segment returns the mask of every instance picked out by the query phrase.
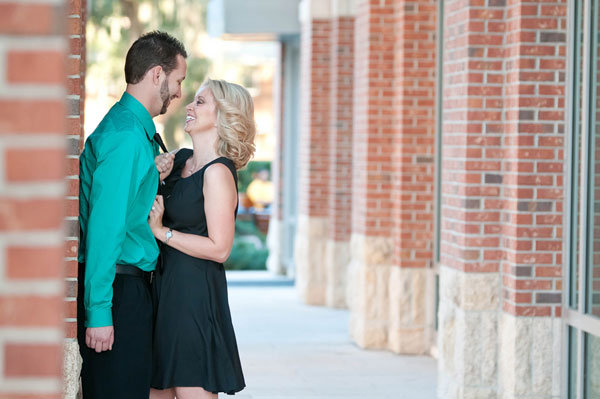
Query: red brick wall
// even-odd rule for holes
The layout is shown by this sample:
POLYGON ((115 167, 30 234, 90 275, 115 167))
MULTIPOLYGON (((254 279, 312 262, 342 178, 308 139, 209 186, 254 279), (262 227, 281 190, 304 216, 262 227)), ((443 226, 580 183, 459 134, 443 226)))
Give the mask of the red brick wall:
POLYGON ((443 91, 442 185, 441 264, 468 272, 497 272, 502 255, 499 245, 500 214, 498 176, 501 166, 500 156, 493 156, 493 150, 500 148, 502 127, 498 125, 502 115, 502 98, 504 77, 502 67, 503 50, 497 46, 502 44, 504 31, 492 28, 504 25, 504 9, 491 7, 484 13, 463 6, 464 1, 445 1, 443 91), (470 44, 470 30, 474 30, 475 41, 470 44), (486 43, 496 43, 487 47, 486 43))
POLYGON ((501 272, 503 279, 503 310, 514 315, 542 316, 560 315, 563 172, 563 123, 565 62, 566 2, 510 1, 492 1, 485 7, 466 7, 463 1, 450 0, 445 3, 443 151, 442 172, 442 231, 441 264, 467 272, 501 272))
POLYGON ((392 163, 392 158, 394 139, 394 92, 393 88, 395 47, 394 2, 390 0, 358 0, 355 27, 354 89, 353 178, 352 232, 369 236, 392 237, 394 222, 392 218, 393 201, 391 195, 393 182, 397 175, 397 168, 392 163))
POLYGON ((365 1, 358 1, 355 49, 354 134, 353 231, 366 235, 390 237, 395 241, 393 263, 406 267, 427 267, 432 260, 434 167, 436 55, 436 1, 365 1))
POLYGON ((392 198, 394 209, 392 216, 395 223, 394 263, 403 267, 429 267, 433 256, 434 205, 434 174, 436 73, 436 43, 437 27, 436 23, 437 5, 435 0, 406 0, 398 3, 395 21, 396 27, 394 82, 394 152, 392 156, 393 164, 399 171, 399 176, 393 180, 393 193, 392 198))
POLYGON ((313 217, 327 217, 328 213, 329 181, 329 160, 330 104, 329 98, 330 86, 330 41, 331 19, 313 19, 302 24, 301 47, 301 85, 300 108, 301 128, 299 144, 300 148, 299 163, 300 172, 299 191, 299 213, 305 215, 313 217))
POLYGON ((503 310, 512 314, 527 316, 560 316, 561 296, 563 186, 565 81, 566 65, 566 1, 543 2, 532 1, 510 2, 506 8, 506 78, 504 107, 505 125, 503 135, 502 170, 503 197, 500 204, 504 210, 502 222, 502 244, 505 256, 502 263, 503 281, 503 310))
POLYGON ((330 132, 328 145, 330 149, 329 158, 329 200, 328 204, 330 225, 329 237, 335 241, 349 241, 351 231, 352 189, 352 171, 353 83, 354 41, 354 23, 355 17, 343 17, 334 17, 332 22, 330 56, 331 61, 330 76, 330 132))
MULTIPOLYGON (((65 131, 65 113, 79 113, 80 103, 74 104, 71 97, 65 102, 68 83, 64 76, 79 73, 79 66, 65 60, 70 40, 76 41, 65 36, 81 29, 76 21, 65 24, 64 8, 69 8, 69 13, 79 14, 80 1, 72 1, 68 4, 31 1, 23 4, 19 2, 7 2, 0 4, 0 35, 3 45, 0 54, 5 66, 0 77, 0 185, 0 263, 3 267, 0 277, 0 357, 4 363, 0 366, 0 398, 61 398, 62 348, 65 327, 63 319, 65 312, 64 258, 65 217, 76 216, 76 208, 70 200, 65 201, 64 194, 77 196, 77 189, 65 188, 64 173, 76 175, 68 154, 78 154, 79 143, 65 137, 65 133, 79 137, 80 127, 65 131)), ((68 307, 66 316, 72 315, 68 307)))
POLYGON ((66 174, 67 188, 66 203, 67 201, 65 260, 66 264, 67 304, 66 324, 67 338, 76 338, 76 304, 77 282, 77 256, 79 229, 78 217, 79 155, 84 146, 83 136, 85 85, 86 57, 85 44, 86 0, 70 1, 67 13, 67 26, 70 43, 68 59, 67 86, 68 95, 67 124, 68 145, 67 150, 67 159, 68 165, 66 174))

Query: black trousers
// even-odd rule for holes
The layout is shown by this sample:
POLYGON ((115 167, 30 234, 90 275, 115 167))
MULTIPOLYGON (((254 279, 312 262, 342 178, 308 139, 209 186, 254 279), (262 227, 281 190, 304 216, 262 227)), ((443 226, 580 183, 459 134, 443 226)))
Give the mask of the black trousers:
MULTIPOLYGON (((86 329, 84 323, 85 313, 83 305, 83 295, 85 288, 81 280, 78 291, 78 340, 83 363, 81 375, 83 395, 83 399, 148 399, 151 379, 152 365, 152 347, 153 309, 149 281, 142 277, 121 274, 117 274, 113 286, 113 306, 112 310, 114 330, 114 341, 113 350, 97 353, 85 345, 85 333, 86 329)), ((85 272, 85 264, 79 264, 79 276, 83 277, 85 272)))

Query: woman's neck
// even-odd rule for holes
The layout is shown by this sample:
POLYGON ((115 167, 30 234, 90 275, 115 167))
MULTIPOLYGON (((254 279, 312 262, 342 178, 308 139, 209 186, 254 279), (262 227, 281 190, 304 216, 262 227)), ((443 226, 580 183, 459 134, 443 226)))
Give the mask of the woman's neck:
POLYGON ((191 137, 193 145, 192 165, 194 169, 198 169, 215 159, 219 157, 215 150, 216 136, 216 132, 213 134, 207 134, 195 135, 191 137))

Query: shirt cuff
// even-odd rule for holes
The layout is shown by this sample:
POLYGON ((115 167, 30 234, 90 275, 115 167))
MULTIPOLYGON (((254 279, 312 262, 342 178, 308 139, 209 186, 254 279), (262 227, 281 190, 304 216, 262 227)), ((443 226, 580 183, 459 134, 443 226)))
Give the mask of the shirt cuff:
POLYGON ((101 309, 90 310, 86 310, 86 320, 85 324, 88 328, 111 326, 113 325, 112 314, 112 308, 99 308, 101 309))

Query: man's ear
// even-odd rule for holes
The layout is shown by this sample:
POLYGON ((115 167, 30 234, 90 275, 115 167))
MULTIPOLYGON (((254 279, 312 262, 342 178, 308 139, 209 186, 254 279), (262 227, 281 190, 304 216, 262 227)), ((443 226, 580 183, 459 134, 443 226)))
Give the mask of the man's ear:
POLYGON ((152 82, 156 85, 160 85, 160 77, 163 70, 161 66, 157 65, 149 70, 147 73, 151 75, 152 82))

